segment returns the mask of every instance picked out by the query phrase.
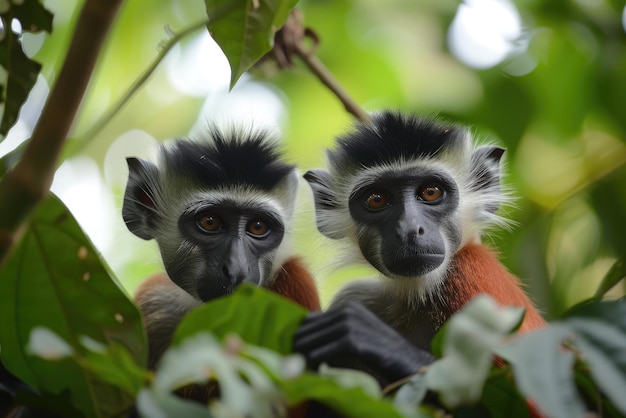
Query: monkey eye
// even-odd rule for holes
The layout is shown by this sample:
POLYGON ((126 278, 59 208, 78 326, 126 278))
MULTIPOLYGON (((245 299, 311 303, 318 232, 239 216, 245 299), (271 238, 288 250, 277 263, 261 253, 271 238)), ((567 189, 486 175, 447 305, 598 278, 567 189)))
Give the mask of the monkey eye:
POLYGON ((418 198, 426 202, 435 202, 439 200, 443 195, 443 190, 437 185, 428 184, 423 186, 418 189, 418 198))
POLYGON ((366 206, 371 209, 381 209, 384 207, 389 205, 390 201, 388 194, 384 192, 375 191, 369 194, 365 200, 366 206))
POLYGON ((251 235, 257 238, 262 238, 269 234, 270 230, 269 226, 266 222, 257 219, 249 222, 246 226, 246 231, 251 235))
POLYGON ((199 218, 196 222, 199 228, 206 232, 216 232, 222 229, 223 223, 220 217, 216 215, 210 214, 205 214, 199 218))

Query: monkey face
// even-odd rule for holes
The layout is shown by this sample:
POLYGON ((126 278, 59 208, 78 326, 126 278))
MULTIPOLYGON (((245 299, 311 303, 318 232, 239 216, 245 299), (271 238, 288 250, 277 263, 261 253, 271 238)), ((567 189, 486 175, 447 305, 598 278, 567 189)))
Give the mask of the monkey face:
MULTIPOLYGON (((184 289, 204 301, 233 292, 242 282, 262 285, 269 274, 276 248, 280 245, 284 235, 284 226, 279 217, 268 207, 258 204, 243 205, 239 202, 222 201, 216 203, 196 205, 182 214, 179 219, 178 226, 186 244, 185 259, 187 264, 193 253, 194 268, 180 276, 177 271, 179 266, 185 271, 185 266, 175 262, 165 266, 173 281, 180 284, 185 283, 184 289), (189 282, 189 276, 193 276, 193 281, 189 282)), ((164 261, 169 259, 164 255, 164 261)))
POLYGON ((376 268, 387 276, 411 277, 425 274, 439 267, 449 256, 450 247, 457 247, 454 243, 446 245, 450 229, 455 223, 451 221, 459 202, 457 187, 453 180, 444 173, 418 168, 413 168, 399 172, 390 172, 379 175, 358 186, 351 194, 349 202, 350 213, 356 225, 358 243, 364 257, 376 268))

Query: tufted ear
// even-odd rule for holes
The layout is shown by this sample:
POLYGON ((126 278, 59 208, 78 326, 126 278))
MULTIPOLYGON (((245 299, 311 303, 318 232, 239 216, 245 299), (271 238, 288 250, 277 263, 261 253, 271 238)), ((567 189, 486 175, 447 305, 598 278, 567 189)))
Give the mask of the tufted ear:
POLYGON ((123 202, 122 215, 127 227, 132 233, 141 238, 147 240, 154 238, 153 231, 154 218, 158 216, 158 212, 156 195, 159 191, 159 172, 157 167, 153 163, 132 157, 128 157, 127 161, 129 172, 129 176, 123 202))
MULTIPOLYGON (((500 165, 505 149, 497 146, 484 146, 476 149, 473 153, 471 158, 473 179, 471 187, 473 191, 477 191, 481 190, 491 195, 499 195, 501 187, 501 172, 500 165)), ((492 201, 490 200, 485 203, 485 210, 492 213, 496 212, 499 206, 499 200, 492 201)))
POLYGON ((313 194, 317 228, 325 236, 332 239, 339 239, 344 238, 344 234, 338 229, 339 220, 336 220, 338 205, 331 187, 332 181, 330 173, 322 169, 308 170, 304 175, 304 178, 308 183, 312 190, 313 194))
POLYGON ((299 175, 296 169, 294 169, 286 175, 272 190, 272 195, 275 195, 283 206, 286 212, 285 217, 287 219, 291 219, 295 211, 295 205, 297 198, 297 192, 300 180, 299 175))

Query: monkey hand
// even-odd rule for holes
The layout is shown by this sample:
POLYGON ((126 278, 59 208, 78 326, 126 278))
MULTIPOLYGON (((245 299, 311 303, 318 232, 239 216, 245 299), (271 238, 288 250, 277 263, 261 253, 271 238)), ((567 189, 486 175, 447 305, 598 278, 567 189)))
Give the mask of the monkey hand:
POLYGON ((434 358, 431 354, 414 346, 394 329, 361 304, 350 302, 323 312, 316 312, 308 315, 294 336, 294 350, 304 355, 310 367, 316 368, 323 362, 331 366, 355 369, 367 372, 377 379, 381 387, 416 373, 423 367, 433 362, 434 358))

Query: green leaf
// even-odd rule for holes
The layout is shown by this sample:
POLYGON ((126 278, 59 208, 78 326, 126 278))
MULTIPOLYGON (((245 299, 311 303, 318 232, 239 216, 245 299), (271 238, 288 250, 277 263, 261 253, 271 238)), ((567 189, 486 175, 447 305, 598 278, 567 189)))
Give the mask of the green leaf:
POLYGON ((372 397, 365 392, 362 387, 357 386, 351 387, 343 387, 331 377, 309 374, 305 374, 297 378, 284 382, 282 389, 286 395, 290 404, 296 405, 307 400, 314 400, 328 406, 340 414, 340 416, 359 418, 364 417, 371 417, 402 418, 400 412, 394 408, 390 402, 372 397))
POLYGON ((394 397, 393 402, 396 408, 403 412, 403 414, 408 415, 415 412, 424 399, 428 391, 427 380, 425 374, 417 374, 399 388, 394 397))
POLYGON ((288 354, 292 352, 292 340, 295 332, 307 313, 305 309, 286 299, 267 290, 251 285, 241 285, 232 295, 217 299, 197 308, 186 316, 179 326, 174 336, 173 343, 177 344, 186 337, 202 331, 209 331, 221 339, 230 334, 237 334, 247 343, 271 349, 282 354, 288 354))
POLYGON ((604 277, 596 292, 595 297, 600 298, 604 296, 610 289, 623 279, 626 278, 626 262, 624 258, 623 258, 616 261, 611 268, 604 277))
POLYGON ((291 9, 296 5, 297 0, 205 0, 206 9, 209 20, 213 16, 222 16, 218 19, 210 20, 207 26, 209 31, 228 59, 231 69, 231 90, 243 73, 253 66, 258 60, 271 50, 275 32, 283 26, 291 9))
MULTIPOLYGON (((0 101, 5 104, 0 127, 0 135, 6 136, 9 130, 15 123, 18 117, 20 109, 32 88, 41 69, 41 65, 29 59, 23 52, 18 35, 11 30, 5 30, 0 45, 0 64, 8 73, 7 80, 0 83, 1 94, 0 101)), ((8 10, 0 16, 5 28, 10 28, 13 19, 19 20, 23 31, 34 32, 44 30, 50 32, 52 27, 52 14, 46 10, 38 0, 25 0, 20 6, 10 1, 8 10)))
POLYGON ((435 362, 427 369, 426 376, 429 388, 438 392, 439 397, 444 406, 453 407, 474 402, 480 398, 483 385, 491 367, 493 351, 520 321, 523 310, 516 308, 501 308, 490 296, 482 295, 475 298, 449 320, 444 340, 443 357, 435 362))
MULTIPOLYGON (((283 355, 292 353, 292 340, 295 332, 307 313, 305 309, 282 297, 264 289, 251 285, 242 285, 231 295, 214 300, 190 312, 180 324, 173 339, 173 346, 165 355, 161 363, 170 364, 170 352, 189 343, 191 336, 201 336, 203 331, 210 331, 221 340, 231 334, 237 334, 248 344, 252 344, 273 350, 283 355)), ((371 379, 368 375, 357 376, 358 372, 351 370, 346 371, 335 369, 326 376, 306 374, 291 379, 278 376, 276 370, 265 370, 276 380, 292 405, 308 400, 317 400, 348 416, 360 417, 369 412, 371 416, 400 417, 399 413, 387 402, 371 396, 371 379)), ((182 359, 174 364, 181 374, 177 381, 198 381, 202 376, 190 377, 190 371, 181 370, 182 359)), ((162 365, 158 373, 172 380, 176 372, 164 373, 162 365)), ((219 376, 220 386, 229 374, 215 372, 219 376)), ((265 368, 276 369, 267 360, 261 362, 265 368)), ((235 393, 237 390, 225 390, 224 393, 235 393)), ((256 351, 248 349, 249 353, 254 357, 256 351)), ((174 383, 168 383, 168 387, 176 387, 174 383)), ((197 372, 197 361, 192 370, 197 372)), ((197 353, 198 356, 204 356, 208 353, 197 353)), ((219 364, 226 364, 225 359, 219 364)))
POLYGON ((14 149, 0 158, 0 178, 2 178, 10 169, 14 167, 21 157, 29 142, 28 140, 23 142, 18 146, 14 149))
POLYGON ((626 300, 593 303, 580 306, 566 318, 565 322, 575 334, 572 341, 578 350, 583 361, 589 366, 591 375, 596 383, 621 413, 626 415, 626 400, 624 393, 626 382, 626 300))
POLYGON ((8 79, 0 85, 2 95, 0 101, 5 103, 5 107, 0 124, 0 135, 6 136, 10 128, 14 125, 17 120, 20 109, 36 81, 37 76, 41 70, 41 65, 29 59, 24 53, 18 40, 18 36, 11 31, 5 31, 5 36, 0 42, 0 64, 8 73, 8 79))
POLYGON ((445 336, 447 333, 448 322, 445 322, 442 326, 437 332, 431 341, 430 345, 431 351, 436 358, 441 358, 443 355, 444 344, 445 340, 445 336))
POLYGON ((562 342, 569 337, 569 328, 558 324, 523 335, 509 345, 497 348, 496 353, 504 359, 511 365, 517 386, 521 393, 538 405, 539 409, 548 416, 558 418, 568 418, 583 417, 586 409, 579 396, 574 382, 573 367, 575 358, 573 352, 562 349, 562 342))
POLYGON ((47 394, 44 396, 27 390, 17 389, 15 396, 15 405, 28 406, 30 414, 26 415, 35 417, 40 415, 47 418, 53 416, 53 417, 74 418, 84 418, 84 414, 72 407, 71 402, 71 394, 67 390, 56 395, 47 394))
POLYGON ((81 365, 72 356, 51 361, 29 354, 26 343, 37 345, 36 341, 28 341, 34 331, 45 329, 69 345, 77 357, 89 357, 89 350, 81 343, 86 337, 104 346, 117 345, 127 350, 135 364, 142 366, 146 364, 146 341, 139 312, 104 265, 95 249, 66 208, 57 198, 51 195, 35 212, 26 228, 22 239, 0 274, 0 294, 4 296, 0 309, 0 341, 2 361, 11 372, 41 392, 56 395, 66 392, 73 407, 88 416, 116 416, 132 405, 133 399, 124 391, 81 365))
POLYGON ((138 408, 142 416, 210 416, 275 417, 276 408, 285 404, 285 398, 275 381, 283 379, 284 371, 289 369, 294 370, 287 363, 297 360, 295 375, 301 374, 304 369, 304 360, 298 355, 284 357, 270 350, 246 344, 238 337, 230 336, 222 344, 209 332, 201 332, 184 339, 179 345, 171 347, 166 351, 155 374, 151 387, 141 391, 138 401, 138 408), (210 380, 219 381, 219 399, 212 399, 207 410, 205 405, 201 410, 196 402, 181 400, 173 391, 193 383, 203 384, 210 380))
POLYGON ((529 413, 526 400, 518 391, 512 379, 510 371, 504 368, 492 367, 490 374, 484 386, 481 398, 481 402, 487 409, 491 418, 529 418, 529 413))
POLYGON ((619 418, 623 418, 624 414, 619 412, 615 406, 601 393, 599 388, 592 378, 588 366, 578 359, 575 365, 575 375, 576 383, 583 397, 588 405, 595 405, 599 408, 601 408, 603 417, 610 418, 614 417, 619 418))
POLYGON ((52 31, 52 26, 53 16, 43 5, 40 0, 25 0, 20 4, 16 4, 19 2, 12 2, 13 16, 19 20, 24 32, 33 32, 45 31, 49 33, 52 31))
POLYGON ((97 351, 90 351, 85 358, 80 360, 84 366, 98 376, 98 378, 110 384, 123 390, 129 395, 134 398, 138 393, 148 379, 148 371, 144 368, 138 366, 135 360, 126 348, 118 344, 114 343, 101 352, 97 351))
POLYGON ((142 389, 137 398, 137 405, 141 412, 141 417, 184 417, 207 418, 213 418, 214 416, 206 407, 198 403, 186 401, 174 395, 162 395, 151 391, 147 389, 142 389))
POLYGON ((322 364, 318 371, 319 375, 330 377, 342 387, 349 388, 359 387, 367 394, 375 398, 380 398, 382 395, 378 382, 370 375, 361 371, 352 369, 338 368, 331 367, 326 364, 322 364))

